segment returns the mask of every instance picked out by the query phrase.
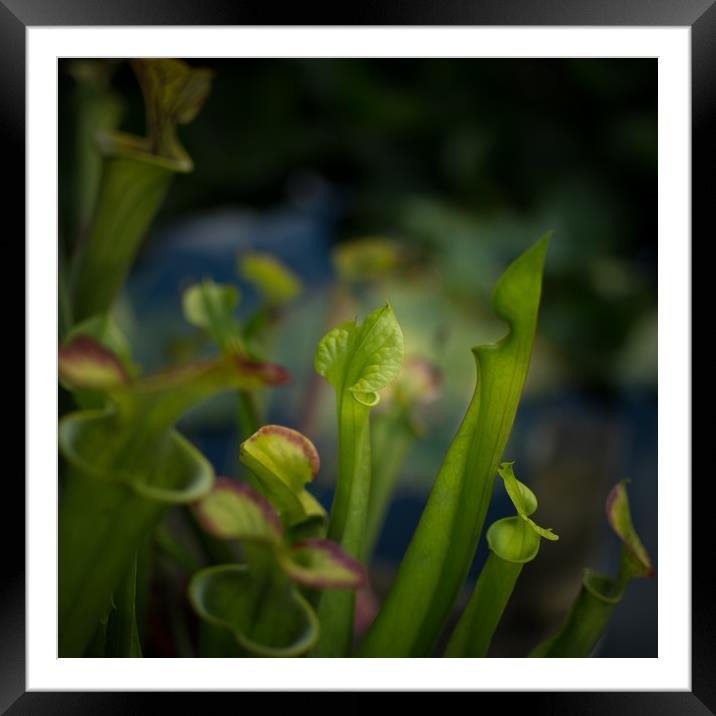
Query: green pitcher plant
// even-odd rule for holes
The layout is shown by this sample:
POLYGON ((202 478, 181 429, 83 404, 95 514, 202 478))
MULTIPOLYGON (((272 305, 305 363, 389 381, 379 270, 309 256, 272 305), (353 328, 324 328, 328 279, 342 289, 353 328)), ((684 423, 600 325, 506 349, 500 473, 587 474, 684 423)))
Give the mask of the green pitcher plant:
POLYGON ((209 70, 191 67, 182 61, 170 59, 137 59, 130 62, 140 83, 147 110, 147 137, 138 137, 119 131, 101 132, 94 138, 102 160, 101 175, 88 235, 81 245, 73 267, 72 286, 74 319, 79 320, 107 311, 122 285, 139 247, 140 243, 163 201, 175 176, 193 170, 193 162, 179 142, 176 133, 176 125, 189 123, 196 117, 209 93, 212 74, 209 70))
POLYGON ((131 565, 131 561, 144 536, 157 524, 170 504, 189 504, 211 489, 214 468, 173 426, 190 407, 220 392, 233 389, 255 389, 283 383, 289 378, 285 370, 275 365, 252 362, 231 354, 132 379, 117 355, 88 335, 76 335, 59 350, 59 377, 66 389, 97 395, 101 406, 71 412, 59 421, 59 447, 71 468, 64 485, 60 503, 59 566, 59 650, 61 655, 81 655, 111 600, 112 592, 131 565))
MULTIPOLYGON (((436 655, 438 643, 447 644, 440 656, 484 658, 523 569, 538 557, 542 541, 557 543, 558 535, 536 523, 537 498, 503 456, 517 412, 535 339, 549 234, 516 258, 497 281, 491 301, 496 315, 507 323, 507 334, 497 343, 474 347, 475 387, 459 429, 447 449, 409 546, 368 630, 358 638, 355 631, 356 592, 368 585, 371 558, 408 451, 423 433, 418 412, 435 400, 441 384, 437 366, 407 353, 403 332, 388 302, 364 316, 331 328, 316 345, 314 371, 333 388, 338 431, 336 489, 328 511, 311 492, 321 465, 313 440, 292 427, 267 423, 256 392, 288 381, 286 370, 265 360, 266 344, 256 339, 286 305, 302 291, 299 280, 276 259, 251 252, 239 258, 239 272, 260 296, 260 309, 242 325, 234 315, 242 295, 237 286, 205 279, 185 289, 181 302, 186 319, 216 345, 218 355, 143 376, 131 359, 130 347, 108 310, 142 233, 135 230, 132 246, 112 268, 113 288, 91 295, 75 283, 79 322, 69 326, 59 350, 58 375, 74 406, 59 420, 59 448, 66 465, 61 485, 59 540, 59 656, 142 656, 137 604, 146 597, 146 545, 155 543, 186 577, 185 598, 197 620, 196 654, 219 657, 423 657, 436 655), (225 390, 238 395, 236 473, 217 478, 210 463, 175 427, 190 408, 225 390), (516 512, 495 521, 484 534, 489 554, 451 634, 446 632, 475 556, 497 477, 516 512), (190 519, 200 548, 195 553, 171 533, 165 518, 172 505, 190 519)), ((632 524, 624 480, 609 493, 606 516, 623 545, 616 578, 585 570, 581 587, 559 631, 534 648, 530 657, 584 657, 593 654, 631 578, 653 575, 652 563, 632 524)), ((160 97, 147 116, 151 135, 141 146, 149 165, 186 161, 177 142, 174 125, 193 118, 208 90, 208 74, 179 65, 135 65, 147 98, 160 97)), ((103 275, 89 248, 77 274, 103 275)))

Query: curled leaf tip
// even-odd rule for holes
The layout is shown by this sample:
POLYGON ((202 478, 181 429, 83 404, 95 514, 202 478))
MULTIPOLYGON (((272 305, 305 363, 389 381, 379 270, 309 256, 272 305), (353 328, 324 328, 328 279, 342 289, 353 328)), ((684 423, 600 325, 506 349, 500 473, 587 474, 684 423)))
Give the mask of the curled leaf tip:
POLYGON ((349 555, 336 543, 330 540, 321 538, 308 538, 293 545, 288 555, 283 561, 284 568, 289 577, 305 586, 322 589, 357 589, 367 584, 367 571, 363 564, 349 555))
POLYGON ((613 487, 606 500, 606 513, 609 524, 622 542, 625 548, 631 556, 635 567, 636 576, 652 577, 655 572, 648 554, 636 532, 631 519, 629 503, 626 487, 628 480, 622 480, 613 487))
POLYGON ((274 461, 285 463, 289 461, 294 461, 294 467, 303 468, 305 473, 305 465, 308 469, 309 480, 313 479, 320 469, 320 456, 314 444, 303 434, 293 429, 283 426, 271 424, 263 426, 246 441, 242 447, 246 450, 250 450, 257 444, 271 445, 274 461))
POLYGON ((101 390, 129 383, 129 377, 120 359, 111 351, 89 336, 77 335, 59 349, 58 358, 58 367, 60 380, 70 389, 79 388, 101 390))
POLYGON ((305 485, 312 481, 320 468, 320 460, 318 452, 312 442, 298 431, 280 425, 268 425, 261 428, 240 445, 240 461, 247 466, 258 481, 259 487, 279 513, 283 521, 292 526, 312 518, 323 518, 325 513, 322 507, 305 489, 305 485))
POLYGON ((501 463, 498 469, 498 473, 502 479, 506 490, 518 514, 532 529, 536 534, 550 541, 556 541, 560 538, 550 529, 540 527, 528 516, 535 512, 538 505, 536 497, 530 488, 515 477, 513 469, 514 461, 501 463))

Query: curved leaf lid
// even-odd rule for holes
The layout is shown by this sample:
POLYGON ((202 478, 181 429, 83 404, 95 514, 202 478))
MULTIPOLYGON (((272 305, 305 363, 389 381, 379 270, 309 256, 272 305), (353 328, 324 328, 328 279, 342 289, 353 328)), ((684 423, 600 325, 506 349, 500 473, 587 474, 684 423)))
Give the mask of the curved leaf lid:
POLYGON ((320 460, 319 455, 313 443, 298 431, 279 425, 265 425, 240 445, 240 461, 249 468, 257 480, 260 488, 289 525, 293 525, 315 517, 324 518, 325 512, 318 502, 305 489, 305 485, 312 481, 320 468, 320 460))
POLYGON ((152 450, 142 451, 138 459, 123 459, 124 449, 121 442, 111 442, 117 426, 115 416, 112 411, 82 411, 62 417, 59 426, 59 444, 65 458, 89 477, 125 484, 144 497, 162 502, 190 504, 209 492, 214 479, 213 468, 203 455, 185 438, 175 430, 170 430, 155 444, 152 450))
POLYGON ((551 541, 556 541, 560 538, 549 529, 538 526, 529 516, 536 511, 538 504, 537 499, 532 490, 516 478, 512 467, 515 462, 503 462, 498 469, 498 473, 502 479, 506 490, 518 513, 518 517, 522 519, 537 535, 551 541))
POLYGON ((634 578, 654 576, 655 572, 650 559, 632 523, 626 486, 629 480, 621 480, 610 492, 606 501, 606 511, 608 522, 622 543, 622 547, 618 575, 614 578, 586 568, 583 574, 583 585, 588 592, 602 601, 614 604, 619 602, 629 581, 634 578))

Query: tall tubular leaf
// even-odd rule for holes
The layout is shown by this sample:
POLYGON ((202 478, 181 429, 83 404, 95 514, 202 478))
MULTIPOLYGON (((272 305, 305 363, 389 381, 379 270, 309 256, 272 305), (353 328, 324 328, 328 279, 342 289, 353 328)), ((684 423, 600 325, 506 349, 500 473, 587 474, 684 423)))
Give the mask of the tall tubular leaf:
POLYGON ((515 478, 510 463, 503 463, 498 471, 519 515, 499 520, 491 525, 487 532, 487 541, 490 551, 488 558, 478 578, 473 594, 454 631, 444 653, 444 657, 485 657, 496 629, 519 576, 525 563, 532 561, 537 555, 542 537, 555 542, 557 536, 535 524, 529 517, 537 508, 537 501, 531 490, 515 478))
POLYGON ((193 166, 190 158, 176 140, 175 125, 193 120, 208 94, 211 74, 208 70, 191 68, 180 60, 136 60, 132 63, 141 83, 147 107, 149 137, 141 138, 119 132, 100 135, 98 145, 103 161, 102 173, 92 225, 88 236, 78 255, 73 285, 75 319, 80 320, 107 310, 121 287, 145 233, 158 210, 176 173, 190 172, 193 166))
POLYGON ((61 656, 81 656, 98 622, 107 611, 112 593, 131 566, 131 561, 142 540, 171 504, 191 503, 210 489, 214 471, 202 455, 172 427, 189 407, 225 389, 252 388, 279 383, 288 377, 279 367, 223 357, 132 380, 117 357, 88 336, 77 336, 59 351, 60 380, 68 389, 94 391, 106 397, 106 407, 70 413, 59 422, 59 449, 72 467, 60 502, 59 559, 59 643, 61 656))
POLYGON ((76 82, 73 97, 73 103, 76 129, 72 188, 73 210, 73 232, 83 236, 89 223, 94 207, 101 176, 102 160, 94 144, 96 135, 101 132, 110 132, 118 126, 124 109, 122 98, 111 89, 110 82, 111 76, 117 65, 116 61, 79 59, 71 62, 69 66, 69 72, 76 82))
POLYGON ((607 499, 606 510, 609 523, 622 542, 622 549, 618 575, 615 579, 588 569, 584 570, 581 588, 560 630, 531 651, 530 657, 586 657, 591 654, 603 633, 616 606, 623 597, 626 586, 631 579, 639 577, 651 577, 655 573, 649 557, 632 524, 625 481, 621 481, 612 490, 607 499))
MULTIPOLYGON (((339 543, 348 554, 356 558, 361 558, 366 527, 371 480, 371 459, 369 421, 370 409, 379 402, 378 392, 398 377, 404 357, 404 348, 402 332, 390 306, 386 305, 369 314, 363 323, 346 322, 330 331, 319 343, 315 357, 315 368, 333 387, 336 393, 338 421, 339 467, 336 491, 331 510, 328 537, 339 543)), ((355 595, 349 591, 322 594, 318 612, 321 625, 321 639, 311 656, 345 656, 351 645, 355 595)))
POLYGON ((543 264, 549 238, 548 234, 513 262, 502 275, 494 290, 492 302, 496 314, 508 323, 510 331, 499 343, 474 348, 478 383, 463 421, 445 456, 422 516, 384 604, 357 651, 358 656, 414 657, 429 656, 453 607, 457 594, 467 575, 481 533, 498 464, 510 433, 527 373, 535 335, 541 291, 543 264))

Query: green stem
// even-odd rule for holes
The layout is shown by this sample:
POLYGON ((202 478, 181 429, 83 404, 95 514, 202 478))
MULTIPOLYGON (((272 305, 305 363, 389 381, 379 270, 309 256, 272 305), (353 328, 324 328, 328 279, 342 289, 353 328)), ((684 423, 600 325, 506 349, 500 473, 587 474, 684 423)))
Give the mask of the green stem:
MULTIPOLYGON (((369 416, 370 408, 360 403, 347 391, 341 391, 337 400, 339 431, 339 471, 335 495, 332 507, 328 532, 328 538, 339 543, 347 554, 359 558, 362 554, 367 521, 371 477, 371 457, 369 416)), ((355 593, 351 590, 331 590, 323 592, 318 607, 318 615, 321 626, 321 634, 319 642, 310 655, 314 657, 344 657, 350 649, 352 642, 355 593)))
POLYGON ((496 629, 524 564, 504 560, 491 551, 480 573, 473 593, 452 635, 444 653, 444 657, 485 657, 496 629))
POLYGON ((369 563, 372 559, 376 544, 381 532, 395 488, 408 452, 415 438, 415 434, 406 423, 402 415, 380 415, 375 417, 372 432, 372 473, 366 530, 363 551, 363 561, 369 563))

